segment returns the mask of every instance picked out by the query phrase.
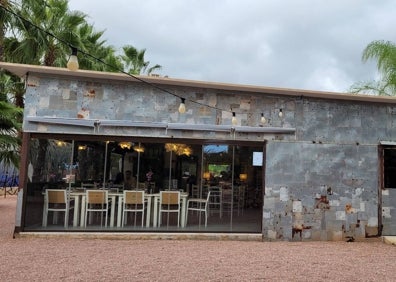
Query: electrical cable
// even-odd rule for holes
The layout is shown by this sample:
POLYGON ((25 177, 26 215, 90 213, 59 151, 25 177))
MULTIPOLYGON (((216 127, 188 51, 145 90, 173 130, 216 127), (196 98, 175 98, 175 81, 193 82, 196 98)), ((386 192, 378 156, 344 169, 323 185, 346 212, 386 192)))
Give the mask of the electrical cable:
POLYGON ((153 83, 136 76, 107 63, 101 59, 94 56, 72 45, 68 42, 58 37, 52 33, 48 31, 43 29, 37 25, 11 10, 5 7, 1 3, 0 7, 5 11, 20 19, 40 31, 55 39, 61 43, 68 46, 73 50, 77 50, 80 53, 90 58, 95 60, 108 67, 118 72, 126 75, 134 79, 150 86, 158 90, 166 93, 183 100, 186 101, 186 100, 195 104, 213 109, 227 112, 232 113, 235 117, 235 113, 231 110, 226 110, 213 106, 202 103, 194 100, 190 100, 183 97, 172 92, 153 83))

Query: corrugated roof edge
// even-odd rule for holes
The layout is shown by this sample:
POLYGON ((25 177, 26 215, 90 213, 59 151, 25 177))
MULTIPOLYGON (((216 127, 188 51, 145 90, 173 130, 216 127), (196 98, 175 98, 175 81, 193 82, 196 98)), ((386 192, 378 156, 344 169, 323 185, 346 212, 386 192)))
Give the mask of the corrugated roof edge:
MULTIPOLYGON (((367 102, 383 103, 396 104, 396 97, 368 95, 347 93, 332 92, 297 89, 281 88, 249 85, 212 82, 189 80, 170 78, 166 77, 146 76, 136 76, 139 78, 150 83, 161 85, 168 85, 193 87, 224 90, 231 91, 238 91, 292 96, 311 97, 325 99, 343 100, 367 102)), ((66 68, 49 67, 45 66, 31 65, 0 62, 0 67, 9 71, 20 77, 25 77, 27 73, 48 74, 55 75, 81 77, 87 78, 140 82, 136 79, 123 73, 117 73, 93 71, 83 70, 71 71, 66 68)))

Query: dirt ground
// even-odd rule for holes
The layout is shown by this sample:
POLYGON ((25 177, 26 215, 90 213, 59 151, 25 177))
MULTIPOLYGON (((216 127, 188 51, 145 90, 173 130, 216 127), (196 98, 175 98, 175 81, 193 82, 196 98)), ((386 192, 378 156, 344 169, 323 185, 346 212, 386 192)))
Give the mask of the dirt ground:
POLYGON ((12 239, 15 217, 16 196, 8 196, 0 198, 0 281, 350 281, 396 281, 396 247, 382 243, 379 239, 366 242, 267 242, 184 240, 112 240, 90 239, 64 239, 22 238, 12 239))

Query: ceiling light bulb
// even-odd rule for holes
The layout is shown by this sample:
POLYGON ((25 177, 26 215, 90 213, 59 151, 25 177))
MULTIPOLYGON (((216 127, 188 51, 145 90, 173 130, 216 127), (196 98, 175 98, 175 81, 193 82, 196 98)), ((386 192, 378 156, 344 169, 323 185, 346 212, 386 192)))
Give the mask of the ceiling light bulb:
POLYGON ((279 109, 279 113, 278 114, 281 119, 283 117, 283 113, 282 109, 279 109))
POLYGON ((179 113, 181 113, 181 114, 185 113, 186 109, 185 104, 185 98, 181 98, 181 102, 179 106, 179 110, 178 108, 179 113))
POLYGON ((265 119, 263 112, 261 115, 261 123, 264 124, 266 123, 266 117, 265 119))
POLYGON ((79 69, 79 65, 77 55, 77 49, 73 47, 72 48, 72 54, 71 54, 67 63, 67 68, 72 71, 75 71, 79 69))
POLYGON ((236 116, 234 111, 232 114, 233 115, 232 118, 231 123, 232 121, 232 125, 235 125, 233 126, 237 125, 238 122, 237 121, 236 116))

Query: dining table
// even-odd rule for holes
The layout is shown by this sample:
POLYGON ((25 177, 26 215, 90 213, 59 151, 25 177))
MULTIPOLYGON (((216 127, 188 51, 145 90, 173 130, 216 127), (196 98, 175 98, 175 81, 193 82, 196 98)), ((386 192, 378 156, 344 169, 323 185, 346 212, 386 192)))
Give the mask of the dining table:
MULTIPOLYGON (((82 190, 77 190, 73 189, 68 192, 69 197, 74 200, 73 223, 73 227, 80 227, 84 228, 85 221, 86 199, 86 192, 82 190)), ((116 223, 116 227, 122 227, 123 194, 122 192, 116 192, 108 191, 108 197, 110 201, 110 218, 109 227, 114 227, 116 223), (116 214, 116 209, 117 211, 117 217, 116 214)), ((147 228, 151 226, 155 228, 158 227, 159 212, 160 198, 160 193, 148 194, 150 193, 145 193, 145 197, 147 205, 146 219, 146 223, 145 225, 147 228)), ((188 193, 182 191, 180 196, 181 202, 181 218, 180 223, 183 228, 186 226, 186 216, 188 193)))

